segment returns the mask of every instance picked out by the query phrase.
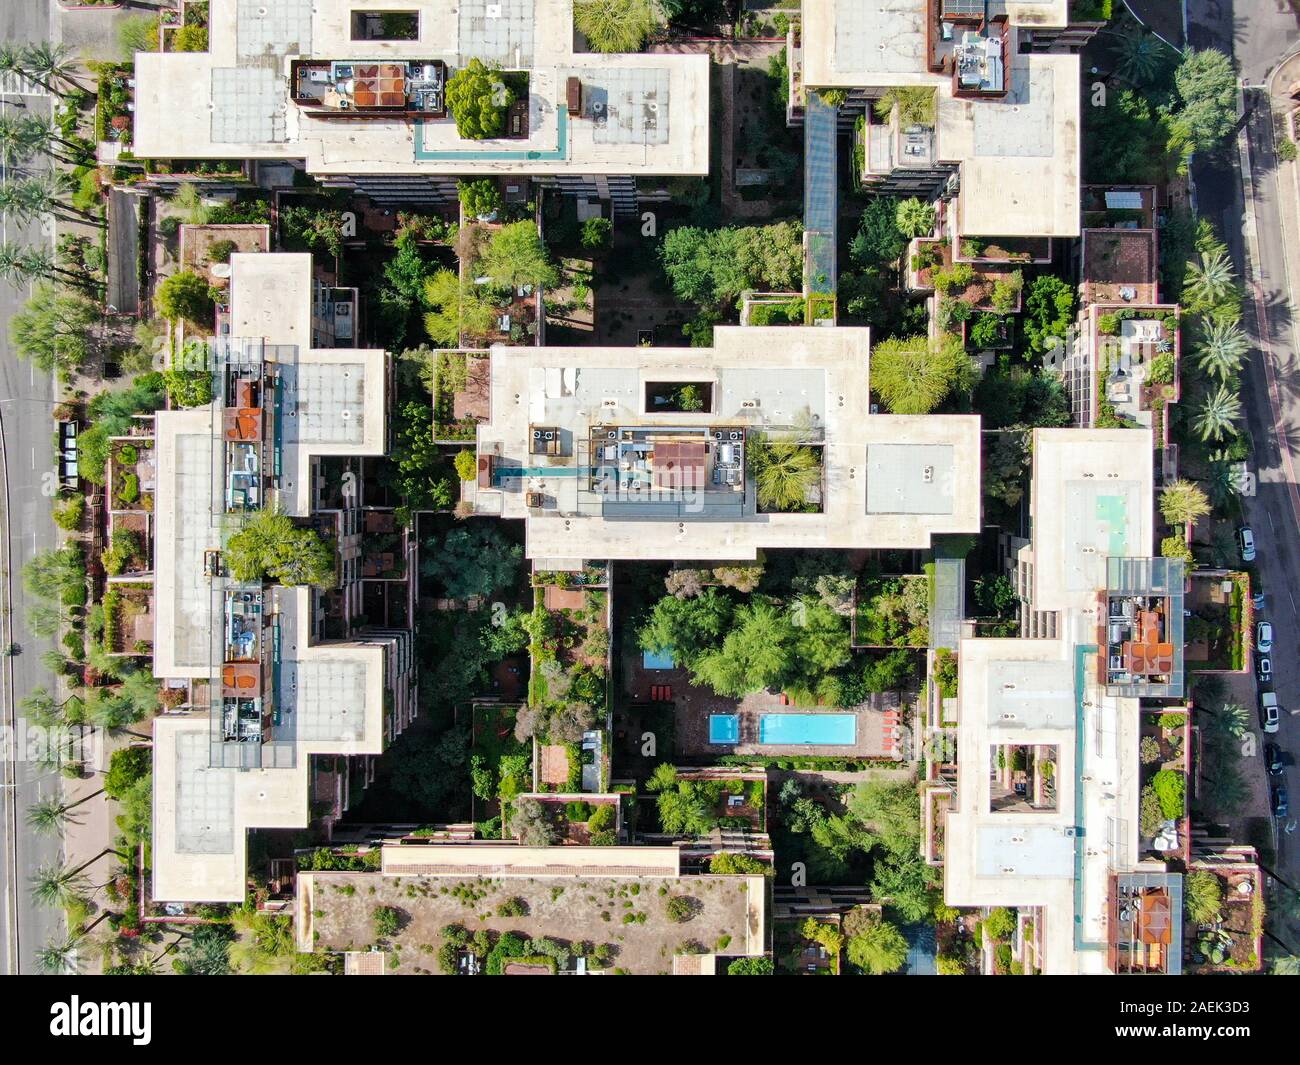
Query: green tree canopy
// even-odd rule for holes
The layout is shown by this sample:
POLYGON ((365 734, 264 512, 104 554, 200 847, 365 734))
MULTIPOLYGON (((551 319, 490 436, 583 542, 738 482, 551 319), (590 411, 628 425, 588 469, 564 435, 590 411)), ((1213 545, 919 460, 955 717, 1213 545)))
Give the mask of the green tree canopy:
POLYGON ((496 181, 488 178, 458 182, 458 193, 460 202, 466 215, 470 217, 489 217, 502 207, 502 198, 496 181))
POLYGON ((1045 352, 1056 342, 1065 338, 1074 322, 1076 303, 1076 292, 1073 286, 1053 275, 1045 274, 1034 279, 1025 300, 1024 330, 1033 350, 1037 352, 1045 352))
POLYGON ((472 58, 449 79, 446 86, 446 97, 460 136, 470 139, 482 139, 500 136, 504 131, 507 110, 515 98, 514 92, 507 86, 498 67, 485 64, 477 58, 472 58))
POLYGON ((508 541, 493 522, 475 522, 453 528, 440 540, 427 543, 423 552, 422 573, 441 582, 450 598, 465 599, 476 596, 486 597, 512 586, 519 580, 523 548, 508 541))
POLYGON ((665 236, 658 252, 677 298, 709 308, 730 306, 745 289, 790 290, 800 286, 803 268, 802 227, 796 222, 787 221, 767 225, 710 229, 686 226, 670 230, 665 236))
POLYGON ((495 286, 510 289, 526 285, 550 287, 557 281, 557 273, 534 222, 526 220, 506 225, 492 234, 481 260, 481 268, 495 286))
POLYGON ((92 339, 99 315, 93 303, 84 296, 41 282, 35 288, 30 299, 10 321, 10 338, 15 352, 19 357, 30 361, 39 369, 46 372, 53 370, 70 371, 80 368, 89 358, 93 350, 92 339))
POLYGON ((1185 173, 1195 152, 1215 149, 1231 134, 1236 122, 1236 103, 1237 79, 1230 57, 1215 49, 1187 50, 1174 74, 1175 87, 1180 105, 1173 110, 1170 126, 1169 145, 1170 152, 1180 158, 1180 171, 1185 173))
POLYGON ((424 281, 423 301, 430 309, 424 316, 425 329, 433 343, 446 347, 458 347, 462 337, 482 337, 490 331, 494 323, 495 309, 484 297, 479 288, 467 280, 463 281, 455 271, 444 268, 424 281))
POLYGON ((748 459, 760 507, 772 511, 793 511, 803 509, 810 490, 821 485, 822 465, 819 452, 805 445, 791 441, 773 440, 757 435, 750 437, 748 459))
POLYGON ((336 581, 334 549, 311 529, 299 528, 288 515, 270 509, 257 512, 247 518, 239 531, 229 538, 223 556, 223 562, 237 581, 255 581, 265 579, 288 586, 309 584, 330 588, 336 581))
POLYGON ((158 288, 155 298, 159 312, 168 319, 182 319, 197 324, 205 324, 212 319, 214 299, 211 288, 205 280, 193 271, 185 270, 166 277, 158 288))
POLYGON ((907 950, 906 940, 895 926, 886 921, 879 920, 869 923, 864 929, 849 937, 847 945, 847 956, 852 964, 872 975, 895 973, 902 968, 906 960, 907 950))

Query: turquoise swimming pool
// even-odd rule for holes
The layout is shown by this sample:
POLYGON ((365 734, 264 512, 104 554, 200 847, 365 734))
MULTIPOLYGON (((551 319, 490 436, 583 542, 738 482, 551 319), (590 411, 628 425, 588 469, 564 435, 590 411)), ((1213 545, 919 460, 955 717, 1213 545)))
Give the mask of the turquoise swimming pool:
POLYGON ((760 715, 759 724, 759 743, 781 745, 799 745, 848 746, 856 743, 856 715, 849 713, 773 713, 760 715))
POLYGON ((709 743, 714 744, 734 744, 738 742, 739 734, 739 715, 713 714, 709 716, 709 743))

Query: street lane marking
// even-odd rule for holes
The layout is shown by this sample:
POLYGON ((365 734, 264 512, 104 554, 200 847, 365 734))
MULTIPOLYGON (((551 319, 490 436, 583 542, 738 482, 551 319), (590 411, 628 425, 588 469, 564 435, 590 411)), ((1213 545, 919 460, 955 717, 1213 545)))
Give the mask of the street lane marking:
POLYGON ((12 72, 0 77, 0 95, 14 95, 49 98, 50 94, 49 90, 35 81, 16 72, 12 72))

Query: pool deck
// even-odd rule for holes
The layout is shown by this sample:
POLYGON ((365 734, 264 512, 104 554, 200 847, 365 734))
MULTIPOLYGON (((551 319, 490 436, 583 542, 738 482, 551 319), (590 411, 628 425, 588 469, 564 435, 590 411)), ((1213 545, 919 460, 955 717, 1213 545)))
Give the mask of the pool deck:
MULTIPOLYGON (((852 708, 782 705, 779 693, 759 692, 737 699, 718 696, 709 689, 693 685, 685 668, 645 669, 640 648, 625 648, 621 658, 624 681, 624 697, 633 702, 649 702, 651 685, 669 685, 675 710, 675 746, 677 756, 688 763, 708 762, 722 755, 755 755, 769 757, 822 757, 852 759, 893 760, 897 757, 886 733, 888 711, 900 713, 900 700, 896 693, 873 695, 870 702, 852 708), (852 713, 856 715, 856 743, 849 745, 759 744, 759 718, 766 713, 819 713, 852 713), (710 744, 709 717, 715 714, 735 715, 739 720, 739 742, 732 744, 710 744)), ((910 720, 910 706, 901 710, 904 725, 910 720)))

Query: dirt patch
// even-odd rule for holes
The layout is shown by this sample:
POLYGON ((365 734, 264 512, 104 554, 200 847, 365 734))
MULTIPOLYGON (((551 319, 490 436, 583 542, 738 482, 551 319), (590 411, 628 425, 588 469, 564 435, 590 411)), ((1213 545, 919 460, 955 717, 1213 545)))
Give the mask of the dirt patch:
POLYGON ((310 898, 317 949, 359 950, 376 942, 372 914, 377 907, 391 906, 402 915, 398 932, 384 942, 398 962, 387 971, 404 974, 435 970, 433 955, 442 940, 441 929, 455 923, 473 932, 483 928, 495 935, 510 931, 528 938, 547 936, 569 943, 608 943, 613 955, 612 966, 637 974, 668 974, 675 953, 744 952, 749 938, 748 887, 744 877, 647 878, 633 881, 611 878, 503 878, 393 877, 363 873, 317 873, 310 898), (676 922, 668 916, 668 899, 683 896, 691 900, 688 920, 676 922), (526 913, 512 917, 498 917, 498 908, 511 900, 520 900, 526 913))

